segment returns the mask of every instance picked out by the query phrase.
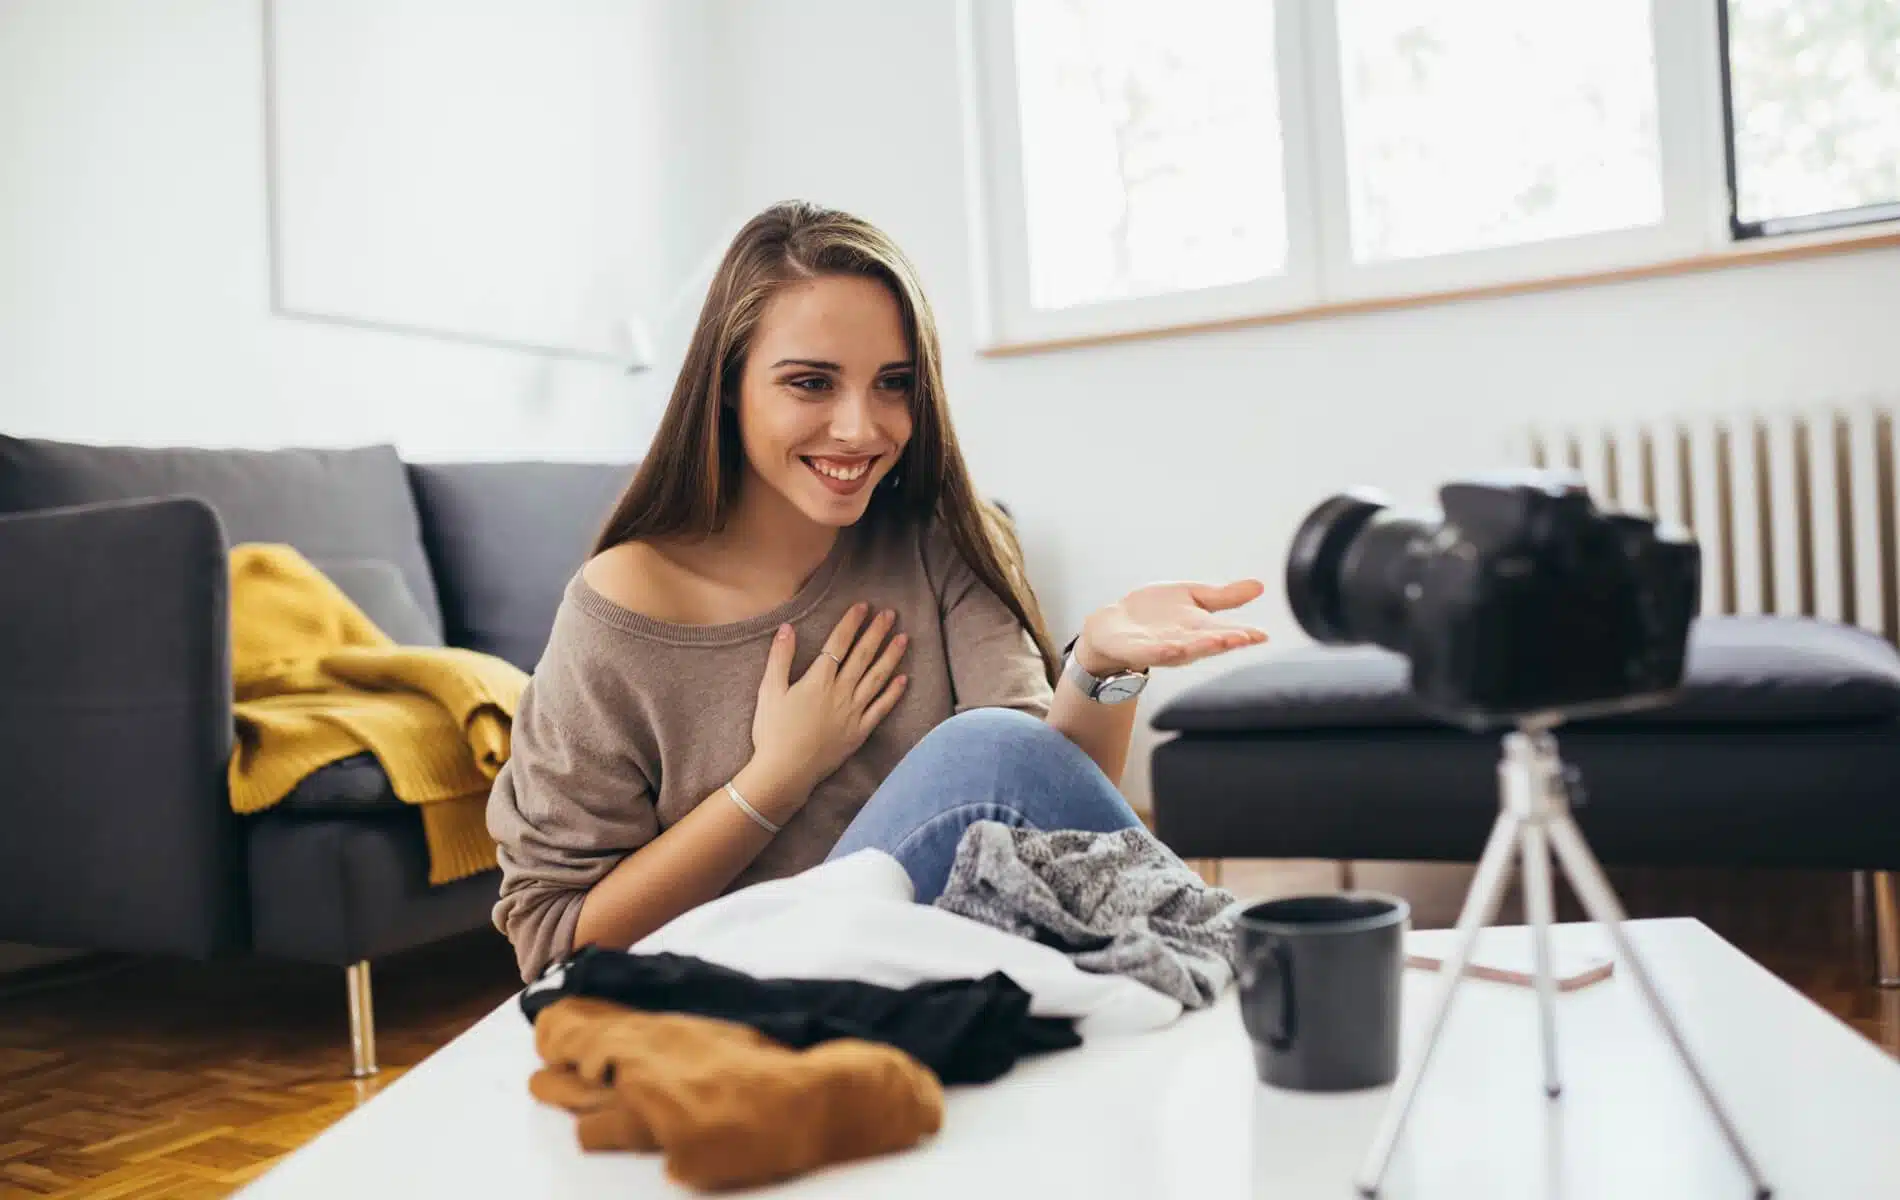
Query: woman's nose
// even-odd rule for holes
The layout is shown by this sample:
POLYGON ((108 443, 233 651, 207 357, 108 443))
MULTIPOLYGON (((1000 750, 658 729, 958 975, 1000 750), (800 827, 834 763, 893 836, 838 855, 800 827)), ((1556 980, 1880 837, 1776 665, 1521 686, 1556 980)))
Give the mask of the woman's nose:
POLYGON ((875 426, 872 418, 871 399, 868 393, 853 389, 842 391, 832 409, 830 427, 831 435, 840 442, 853 444, 873 437, 875 426))

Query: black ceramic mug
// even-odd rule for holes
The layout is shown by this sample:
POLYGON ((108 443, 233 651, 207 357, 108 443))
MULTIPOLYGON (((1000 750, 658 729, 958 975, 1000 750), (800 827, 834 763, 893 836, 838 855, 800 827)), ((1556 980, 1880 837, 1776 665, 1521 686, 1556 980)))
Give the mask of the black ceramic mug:
POLYGON ((1292 897, 1255 904, 1241 912, 1237 932, 1241 1013, 1254 1050, 1257 1075, 1264 1084, 1302 1091, 1334 1091, 1374 1087, 1392 1083, 1398 1072, 1403 944, 1410 917, 1409 905, 1400 898, 1368 893, 1292 897))

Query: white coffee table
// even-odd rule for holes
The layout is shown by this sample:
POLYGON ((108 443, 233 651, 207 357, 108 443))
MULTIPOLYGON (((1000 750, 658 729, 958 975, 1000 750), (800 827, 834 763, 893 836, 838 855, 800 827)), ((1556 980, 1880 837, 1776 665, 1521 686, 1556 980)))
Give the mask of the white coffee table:
MULTIPOLYGON (((1232 1196, 1347 1199, 1388 1090, 1322 1097, 1258 1086, 1231 990, 1222 1003, 1155 1034, 1089 1045, 1023 1064, 994 1085, 952 1089, 944 1131, 929 1144, 898 1156, 831 1170, 751 1195, 987 1199, 1018 1196, 1203 1200, 1232 1196)), ((1400 1198, 1641 1198, 1748 1200, 1747 1184, 1626 977, 1622 975, 1558 998, 1564 1097, 1547 1103, 1540 1087, 1535 996, 1526 988, 1471 979, 1463 987, 1382 1194, 1400 1198)), ((1900 1194, 1900 1064, 1692 919, 1632 922, 1631 932, 1780 1197, 1834 1200, 1900 1194)), ((569 1116, 533 1102, 524 1083, 537 1062, 529 1029, 512 1000, 245 1190, 248 1200, 358 1195, 517 1199, 551 1196, 632 1198, 689 1194, 665 1180, 658 1157, 581 1154, 569 1116)), ((1405 985, 1406 1047, 1416 1048, 1436 975, 1409 969, 1405 985)), ((1557 933, 1570 948, 1604 948, 1599 929, 1567 924, 1557 933)), ((1432 946, 1445 933, 1413 933, 1414 946, 1432 946)))

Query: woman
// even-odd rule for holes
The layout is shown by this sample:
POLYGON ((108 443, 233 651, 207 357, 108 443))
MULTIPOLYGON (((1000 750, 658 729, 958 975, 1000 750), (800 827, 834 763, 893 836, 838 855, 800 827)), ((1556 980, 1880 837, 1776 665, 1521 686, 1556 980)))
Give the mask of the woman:
POLYGON ((1145 672, 1265 640, 1262 633, 1211 616, 1258 597, 1260 583, 1150 585, 1091 615, 1065 656, 1054 651, 1003 519, 976 497, 944 406, 936 329, 910 263, 882 233, 852 216, 793 202, 767 209, 737 234, 714 279, 653 446, 564 595, 546 650, 517 709, 510 758, 494 784, 488 819, 504 874, 494 919, 514 944, 524 980, 583 944, 625 948, 679 914, 728 890, 872 845, 894 853, 926 902, 942 891, 963 827, 984 817, 1037 827, 1113 831, 1138 821, 1116 789, 1145 672))

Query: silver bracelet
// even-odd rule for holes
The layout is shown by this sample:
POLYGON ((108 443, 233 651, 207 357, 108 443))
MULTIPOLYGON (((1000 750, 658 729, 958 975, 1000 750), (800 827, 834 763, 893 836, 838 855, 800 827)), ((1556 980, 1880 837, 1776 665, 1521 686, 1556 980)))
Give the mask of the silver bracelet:
POLYGON ((772 822, 746 801, 740 794, 732 782, 727 782, 724 786, 725 791, 734 803, 749 817, 762 828, 775 835, 781 831, 781 826, 772 822))

